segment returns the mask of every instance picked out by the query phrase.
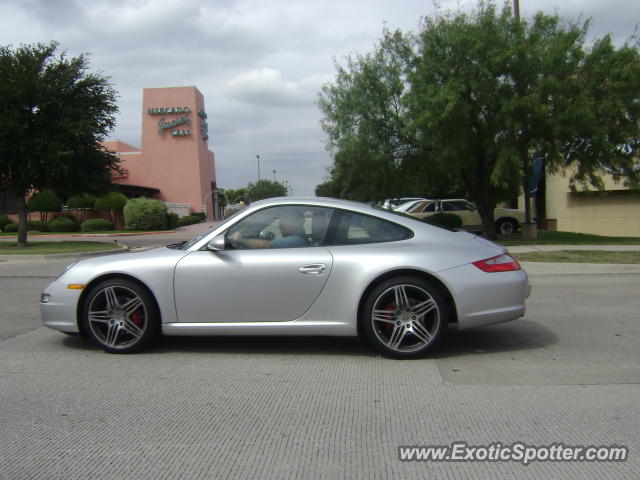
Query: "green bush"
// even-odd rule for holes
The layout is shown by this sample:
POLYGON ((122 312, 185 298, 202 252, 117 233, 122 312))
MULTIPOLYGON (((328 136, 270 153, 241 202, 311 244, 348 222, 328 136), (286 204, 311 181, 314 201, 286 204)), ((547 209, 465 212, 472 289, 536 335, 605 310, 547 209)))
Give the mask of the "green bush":
POLYGON ((107 231, 114 230, 114 224, 110 221, 105 219, 97 218, 84 221, 81 225, 81 232, 88 232, 107 231))
POLYGON ((171 229, 173 229, 177 227, 179 218, 177 214, 172 212, 167 212, 166 217, 166 228, 171 229))
POLYGON ((201 219, 201 222, 205 222, 206 220, 206 213, 204 212, 194 212, 189 216, 195 216, 201 219))
POLYGON ((201 223, 201 221, 200 217, 192 215, 191 215, 179 218, 178 222, 178 226, 185 226, 194 224, 201 223))
POLYGON ((91 194, 86 193, 84 194, 70 197, 67 203, 67 208, 74 210, 79 219, 78 223, 80 223, 84 220, 87 210, 94 208, 96 200, 97 200, 95 196, 91 194))
POLYGON ((8 216, 4 215, 0 215, 0 230, 1 232, 4 228, 6 226, 12 223, 14 223, 8 216))
POLYGON ((65 218, 71 220, 71 221, 79 226, 81 222, 76 216, 69 212, 64 212, 56 217, 56 219, 59 218, 65 218))
POLYGON ((28 199, 27 204, 29 211, 34 212, 40 212, 41 220, 42 222, 46 222, 48 213, 61 211, 62 207, 62 203, 59 197, 53 192, 49 190, 44 190, 34 194, 28 199))
POLYGON ((128 201, 124 208, 125 229, 134 230, 160 230, 166 228, 167 216, 167 208, 162 202, 158 200, 140 197, 128 201))
POLYGON ((28 231, 32 231, 47 232, 48 230, 48 225, 43 221, 28 221, 27 224, 27 229, 28 231))
POLYGON ((50 231, 55 232, 77 232, 80 228, 78 224, 72 220, 66 217, 59 217, 55 219, 48 222, 48 227, 50 231))
POLYGON ((87 193, 79 195, 70 197, 67 203, 67 207, 71 209, 88 209, 93 208, 97 200, 95 196, 87 193))
POLYGON ((3 229, 4 232, 6 233, 17 232, 18 230, 18 224, 16 223, 10 223, 6 225, 5 225, 3 229))
POLYGON ((457 229, 462 227, 462 218, 458 215, 450 213, 435 213, 424 218, 423 221, 427 223, 451 229, 457 229))
POLYGON ((98 197, 95 202, 94 207, 95 211, 105 211, 109 212, 109 217, 115 224, 120 210, 124 208, 128 200, 126 196, 118 192, 111 192, 101 197, 98 197))

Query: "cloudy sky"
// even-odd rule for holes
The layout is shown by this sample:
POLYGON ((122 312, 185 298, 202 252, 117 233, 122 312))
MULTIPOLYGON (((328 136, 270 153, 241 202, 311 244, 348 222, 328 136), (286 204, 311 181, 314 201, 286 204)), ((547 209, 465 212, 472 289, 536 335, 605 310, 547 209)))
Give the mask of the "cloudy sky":
MULTIPOLYGON (((312 195, 316 185, 325 178, 332 160, 325 149, 325 135, 319 125, 320 113, 315 103, 322 84, 331 81, 335 73, 334 59, 340 62, 348 53, 365 53, 380 38, 383 27, 415 31, 421 17, 433 14, 435 3, 442 9, 470 9, 476 2, 443 0, 208 0, 0 0, 0 44, 17 46, 26 43, 57 41, 72 55, 90 53, 91 68, 109 75, 120 96, 118 124, 111 136, 140 147, 141 100, 143 87, 195 85, 204 95, 209 120, 210 148, 216 153, 218 185, 223 188, 237 188, 257 179, 257 153, 261 158, 261 176, 272 178, 274 169, 278 180, 288 179, 296 195, 312 195)), ((519 0, 524 17, 539 9, 571 18, 593 18, 592 37, 610 33, 618 43, 631 36, 640 20, 640 2, 636 0, 519 0)))

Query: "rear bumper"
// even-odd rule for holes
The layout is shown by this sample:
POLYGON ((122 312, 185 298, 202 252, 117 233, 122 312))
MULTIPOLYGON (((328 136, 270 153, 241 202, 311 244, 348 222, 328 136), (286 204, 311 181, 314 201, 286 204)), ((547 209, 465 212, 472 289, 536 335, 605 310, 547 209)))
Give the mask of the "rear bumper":
POLYGON ((439 273, 448 285, 453 295, 457 310, 458 326, 460 330, 499 323, 517 319, 525 314, 525 299, 529 297, 531 289, 526 272, 522 270, 507 272, 486 273, 472 265, 466 265, 439 273))

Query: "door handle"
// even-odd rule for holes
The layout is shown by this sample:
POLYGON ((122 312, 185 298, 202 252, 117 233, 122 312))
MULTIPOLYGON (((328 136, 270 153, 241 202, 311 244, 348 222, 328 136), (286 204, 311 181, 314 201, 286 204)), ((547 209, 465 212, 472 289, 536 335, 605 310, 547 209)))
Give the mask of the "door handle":
POLYGON ((308 265, 300 266, 297 270, 304 275, 323 275, 326 271, 326 264, 310 264, 308 265))

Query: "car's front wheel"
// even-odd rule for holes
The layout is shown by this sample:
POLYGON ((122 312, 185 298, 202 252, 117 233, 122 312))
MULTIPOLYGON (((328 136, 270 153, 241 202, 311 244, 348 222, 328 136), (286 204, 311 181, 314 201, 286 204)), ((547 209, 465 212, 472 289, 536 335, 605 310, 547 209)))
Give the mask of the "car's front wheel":
POLYGON ((82 319, 84 329, 93 342, 108 352, 115 353, 128 353, 141 349, 155 336, 158 327, 159 317, 156 304, 146 290, 136 283, 126 279, 110 279, 95 285, 88 294, 83 304, 82 319))
POLYGON ((446 326, 448 315, 447 303, 439 289, 429 281, 416 277, 398 277, 382 283, 373 290, 365 302, 363 323, 364 331, 372 345, 382 353, 397 358, 414 358, 422 356, 437 342, 446 326))

